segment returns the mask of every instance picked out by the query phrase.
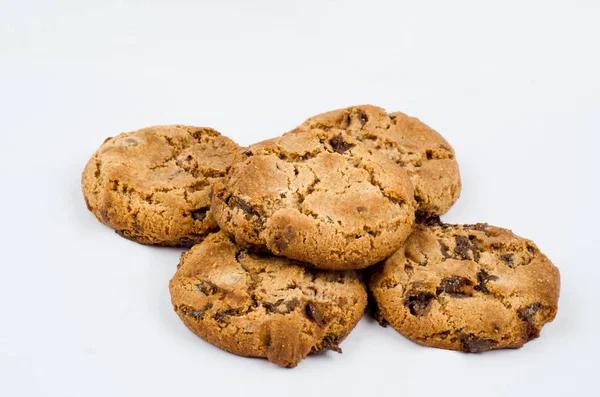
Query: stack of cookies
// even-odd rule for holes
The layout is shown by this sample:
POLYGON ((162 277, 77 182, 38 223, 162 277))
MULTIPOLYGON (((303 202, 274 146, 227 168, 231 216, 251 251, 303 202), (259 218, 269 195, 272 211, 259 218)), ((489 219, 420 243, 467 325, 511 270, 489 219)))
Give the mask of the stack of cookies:
POLYGON ((281 366, 292 367, 308 355, 330 350, 341 352, 340 345, 362 317, 370 300, 373 314, 384 325, 388 323, 406 337, 422 345, 469 352, 518 347, 539 336, 542 327, 556 316, 560 285, 559 272, 533 242, 514 235, 511 231, 481 223, 473 225, 450 225, 439 220, 460 196, 461 182, 453 148, 435 131, 415 118, 370 106, 358 106, 316 115, 283 136, 242 148, 213 129, 182 126, 153 127, 108 138, 87 164, 81 181, 88 208, 103 222, 124 237, 143 244, 188 247, 169 286, 175 311, 189 330, 218 347, 243 356, 264 357, 281 366))

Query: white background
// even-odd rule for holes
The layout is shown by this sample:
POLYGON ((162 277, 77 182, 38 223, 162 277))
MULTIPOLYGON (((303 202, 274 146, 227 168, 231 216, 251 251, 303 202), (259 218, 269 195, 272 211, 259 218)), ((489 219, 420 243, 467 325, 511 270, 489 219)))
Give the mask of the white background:
POLYGON ((241 1, 153 2, 0 0, 0 222, 0 396, 21 396, 366 395, 518 395, 563 396, 573 392, 592 395, 599 367, 598 320, 599 250, 598 182, 600 138, 600 1, 567 1, 241 1), (456 150, 464 185, 462 197, 444 219, 449 222, 489 222, 534 240, 562 271, 562 290, 557 319, 543 329, 542 336, 521 349, 473 355, 421 347, 365 318, 342 345, 344 353, 307 358, 294 370, 281 369, 264 360, 241 358, 215 348, 189 333, 172 310, 167 284, 175 270, 181 250, 144 247, 122 239, 88 213, 80 189, 80 174, 87 160, 107 136, 151 125, 178 123, 213 127, 244 145, 287 132, 312 114, 365 102, 417 116, 443 134, 456 150))

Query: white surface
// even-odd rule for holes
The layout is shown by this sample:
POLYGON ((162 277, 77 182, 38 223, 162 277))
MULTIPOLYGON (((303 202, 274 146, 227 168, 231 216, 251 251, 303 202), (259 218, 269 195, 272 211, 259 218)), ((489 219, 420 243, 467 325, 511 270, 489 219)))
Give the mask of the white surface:
POLYGON ((213 1, 195 5, 98 1, 0 1, 0 174, 2 211, 0 281, 0 396, 374 395, 522 395, 563 396, 575 391, 591 396, 598 371, 598 248, 598 171, 600 88, 599 69, 600 5, 599 1, 508 1, 496 2, 436 1, 213 1), (471 355, 420 347, 365 318, 342 346, 345 354, 330 353, 304 360, 295 370, 282 370, 264 360, 242 358, 220 351, 191 334, 172 311, 167 285, 177 266, 180 250, 144 247, 120 238, 87 212, 80 190, 80 174, 88 158, 107 136, 155 124, 183 123, 212 126, 244 145, 281 134, 317 112, 366 102, 415 115, 442 133, 456 149, 465 186, 461 198, 444 220, 468 223, 483 221, 513 229, 517 234, 533 239, 562 271, 562 290, 558 318, 544 328, 541 337, 520 350, 471 355))

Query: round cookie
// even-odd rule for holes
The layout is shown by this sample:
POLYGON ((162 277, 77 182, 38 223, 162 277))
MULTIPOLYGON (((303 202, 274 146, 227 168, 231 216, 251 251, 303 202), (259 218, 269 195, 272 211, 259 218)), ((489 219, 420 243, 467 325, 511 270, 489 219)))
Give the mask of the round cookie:
POLYGON ((210 210, 210 191, 214 182, 224 176, 239 154, 239 146, 213 129, 174 125, 176 126, 158 126, 121 134, 113 138, 108 138, 88 162, 82 176, 82 189, 89 210, 93 212, 100 221, 114 229, 123 237, 145 244, 172 246, 191 246, 200 241, 210 232, 219 229, 210 210))
POLYGON ((403 247, 373 271, 368 285, 378 308, 380 321, 385 319, 401 334, 422 345, 467 352, 479 352, 504 348, 517 348, 538 337, 544 324, 553 320, 556 314, 560 287, 560 275, 558 270, 533 242, 514 235, 511 231, 483 224, 469 225, 450 225, 439 223, 430 218, 427 225, 418 225, 403 247))
POLYGON ((278 138, 250 146, 245 153, 246 158, 232 166, 228 176, 214 184, 212 208, 219 226, 233 237, 238 244, 309 263, 318 268, 330 270, 361 269, 383 260, 397 249, 410 233, 414 218, 415 204, 412 184, 406 173, 386 158, 372 151, 350 136, 334 128, 327 131, 320 129, 297 129, 278 138))
POLYGON ((326 272, 310 269, 286 258, 251 253, 237 246, 222 231, 211 235, 182 256, 179 268, 169 284, 174 309, 188 328, 203 339, 229 352, 248 357, 266 357, 269 361, 284 367, 295 367, 299 361, 309 354, 332 350, 342 353, 338 345, 356 325, 363 315, 367 299, 365 287, 355 271, 326 272))
POLYGON ((415 188, 415 198, 418 204, 418 209, 422 212, 441 215, 447 212, 458 198, 461 190, 461 180, 458 166, 453 149, 441 135, 419 120, 400 112, 388 113, 383 109, 369 105, 346 108, 321 114, 307 120, 303 125, 310 128, 341 129, 366 145, 381 152, 407 171, 415 188))

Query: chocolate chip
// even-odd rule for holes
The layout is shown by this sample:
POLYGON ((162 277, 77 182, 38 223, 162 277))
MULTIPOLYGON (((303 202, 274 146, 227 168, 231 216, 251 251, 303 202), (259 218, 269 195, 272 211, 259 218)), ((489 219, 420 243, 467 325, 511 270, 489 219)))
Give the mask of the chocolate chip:
POLYGON ((263 225, 264 221, 260 216, 260 215, 251 204, 240 198, 234 195, 233 200, 234 205, 242 210, 245 214, 246 219, 249 220, 254 216, 256 217, 255 222, 256 223, 261 226, 263 225))
POLYGON ((443 278, 440 285, 436 290, 436 294, 439 295, 443 293, 462 295, 471 295, 469 291, 473 284, 469 279, 463 277, 456 276, 452 277, 443 278))
POLYGON ((418 210, 415 214, 415 223, 422 224, 426 226, 442 226, 444 225, 439 216, 439 215, 434 214, 425 212, 418 210))
POLYGON ((249 215, 252 215, 254 208, 247 202, 239 197, 235 196, 233 199, 236 206, 242 210, 244 212, 249 215))
POLYGON ((535 255, 536 253, 537 255, 538 250, 533 246, 529 245, 527 245, 527 249, 530 253, 535 255))
POLYGON ((433 151, 431 150, 427 150, 426 153, 426 158, 429 160, 433 159, 433 151))
POLYGON ((213 317, 216 321, 220 323, 224 323, 229 316, 236 316, 242 313, 242 309, 238 308, 235 309, 229 309, 224 311, 220 311, 216 313, 213 317))
POLYGON ((342 134, 340 133, 329 141, 334 151, 340 154, 342 154, 353 147, 354 147, 354 145, 344 142, 342 134))
POLYGON ((491 292, 487 289, 487 285, 486 285, 488 281, 494 281, 498 280, 498 277, 493 275, 488 274, 486 270, 482 269, 477 273, 478 285, 474 287, 474 289, 486 294, 491 292))
POLYGON ((468 335, 460 332, 459 337, 462 343, 462 351, 470 353, 478 353, 487 351, 492 350, 494 346, 498 343, 496 340, 479 338, 472 334, 468 335))
POLYGON ((204 207, 195 210, 191 212, 191 217, 196 220, 201 221, 205 220, 207 213, 210 209, 210 207, 204 207))
POLYGON ((306 306, 306 313, 309 319, 315 322, 318 326, 323 327, 326 323, 324 317, 324 315, 320 308, 314 303, 312 302, 308 302, 306 306))
POLYGON ((195 241, 187 237, 182 237, 180 238, 179 239, 179 245, 183 247, 187 247, 190 248, 195 245, 195 241))
POLYGON ((366 210, 368 209, 364 206, 358 206, 357 209, 358 212, 361 213, 368 211, 366 210))
POLYGON ((486 223, 478 223, 476 224, 471 224, 463 225, 463 229, 468 230, 473 230, 486 232, 489 225, 486 223))
POLYGON ((392 114, 389 115, 389 116, 391 120, 396 120, 397 116, 392 114))
POLYGON ((109 219, 108 215, 107 210, 100 210, 100 214, 102 219, 104 223, 106 223, 110 220, 109 219))
POLYGON ((405 302, 405 305, 408 306, 411 314, 416 316, 420 316, 424 314, 432 299, 434 299, 434 295, 430 293, 426 292, 417 292, 417 293, 409 295, 405 302))
POLYGON ((207 311, 213 307, 213 303, 209 303, 201 309, 199 310, 194 310, 188 306, 182 305, 179 306, 179 309, 184 315, 192 317, 198 319, 198 318, 202 318, 206 311, 207 311))
POLYGON ((362 126, 364 126, 368 121, 368 117, 362 110, 358 109, 356 111, 358 115, 358 117, 360 121, 362 126))
POLYGON ((500 258, 502 261, 510 265, 511 264, 513 263, 513 255, 512 253, 508 253, 508 254, 501 255, 500 258))
POLYGON ((277 234, 273 237, 273 243, 277 252, 274 253, 280 253, 284 251, 289 245, 292 240, 296 237, 296 233, 292 227, 293 226, 288 226, 285 231, 285 233, 277 234))
POLYGON ((195 286, 202 292, 202 293, 208 296, 208 295, 212 295, 216 293, 217 292, 221 292, 225 293, 229 291, 224 289, 219 287, 219 286, 208 280, 204 280, 195 286))
POLYGON ((284 302, 284 299, 279 299, 277 302, 273 303, 267 302, 263 302, 262 304, 265 308, 268 314, 269 313, 273 313, 277 312, 277 308, 284 302))
POLYGON ((139 233, 143 232, 143 228, 138 223, 134 223, 132 226, 133 230, 139 233))
POLYGON ((321 344, 319 351, 314 353, 318 353, 323 352, 329 350, 334 351, 340 354, 342 354, 342 350, 339 346, 340 340, 342 338, 336 337, 333 335, 326 335, 321 344))
POLYGON ((300 302, 301 301, 297 298, 292 298, 292 299, 286 302, 285 305, 288 313, 293 311, 297 307, 299 306, 300 302))
POLYGON ((479 252, 476 246, 472 243, 468 237, 460 235, 455 236, 456 246, 454 252, 458 255, 464 260, 469 260, 471 259, 475 261, 479 261, 479 252), (472 258, 468 254, 469 250, 471 253, 472 258))
POLYGON ((545 306, 538 302, 518 309, 517 312, 521 319, 527 322, 527 336, 528 340, 536 339, 539 335, 539 330, 536 326, 533 320, 533 316, 540 310, 545 309, 545 306))

